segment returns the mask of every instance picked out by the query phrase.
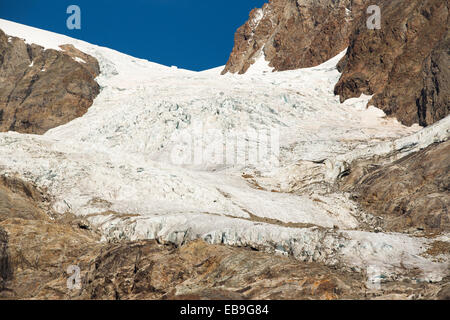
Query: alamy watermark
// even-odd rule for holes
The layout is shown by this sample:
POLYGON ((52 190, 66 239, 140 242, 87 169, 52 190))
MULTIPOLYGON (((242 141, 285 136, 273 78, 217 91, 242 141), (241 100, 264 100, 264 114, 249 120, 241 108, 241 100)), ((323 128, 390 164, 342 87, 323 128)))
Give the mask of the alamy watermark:
POLYGON ((70 15, 67 19, 66 21, 66 25, 69 30, 73 30, 75 29, 80 30, 81 28, 81 10, 79 6, 77 5, 71 5, 67 7, 66 13, 70 15))
MULTIPOLYGON (((81 28, 81 8, 77 5, 71 5, 67 7, 66 13, 70 15, 66 21, 66 25, 69 30, 75 30, 73 29, 80 30, 81 28)), ((371 16, 367 17, 366 25, 368 29, 373 30, 377 29, 377 30, 381 29, 381 8, 376 5, 370 5, 367 9, 366 13, 371 16)))

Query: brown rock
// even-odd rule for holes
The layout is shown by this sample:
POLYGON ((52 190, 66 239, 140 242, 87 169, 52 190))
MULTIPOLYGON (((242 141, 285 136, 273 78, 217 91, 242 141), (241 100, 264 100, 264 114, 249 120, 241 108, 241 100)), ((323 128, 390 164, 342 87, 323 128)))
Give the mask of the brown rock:
POLYGON ((370 103, 384 110, 386 114, 394 116, 407 126, 416 123, 427 126, 445 117, 450 111, 449 62, 449 17, 448 12, 449 4, 448 0, 406 0, 398 1, 382 0, 373 2, 381 7, 382 23, 380 30, 369 30, 366 26, 364 18, 357 24, 355 32, 351 36, 350 46, 344 59, 340 64, 342 75, 335 88, 335 94, 340 95, 342 101, 352 97, 359 97, 362 93, 374 96, 370 103))
POLYGON ((18 218, 30 220, 48 220, 48 216, 43 208, 48 200, 43 194, 30 184, 15 178, 9 178, 2 176, 0 179, 0 221, 1 221, 11 218, 18 218))
POLYGON ((240 248, 233 248, 215 245, 209 245, 200 239, 179 248, 169 246, 159 245, 155 242, 122 243, 106 247, 102 254, 97 257, 87 274, 82 296, 91 299, 305 299, 309 298, 322 299, 334 299, 350 297, 354 294, 350 288, 360 291, 363 287, 358 276, 339 272, 317 264, 301 263, 293 259, 271 255, 240 248))
POLYGON ((450 283, 449 283, 443 287, 440 291, 437 296, 438 299, 443 300, 450 300, 450 283))
POLYGON ((0 292, 5 290, 7 282, 12 279, 12 274, 11 265, 8 247, 8 236, 6 232, 1 228, 0 229, 0 292))
POLYGON ((99 94, 99 86, 94 79, 99 73, 99 66, 97 60, 85 54, 70 45, 62 46, 63 52, 50 49, 46 50, 40 46, 27 44, 21 39, 7 36, 4 32, 0 30, 0 131, 15 131, 23 133, 43 134, 50 129, 68 122, 83 115, 92 104, 94 98, 99 94), (74 61, 74 58, 80 58, 87 63, 74 61))
POLYGON ((342 73, 341 80, 335 85, 335 94, 340 96, 342 102, 349 98, 358 97, 362 94, 374 95, 370 103, 384 110, 387 115, 395 117, 408 126, 417 123, 424 126, 429 125, 447 116, 450 112, 449 29, 448 0, 370 0, 271 0, 260 9, 256 9, 251 12, 248 22, 238 29, 235 36, 235 45, 223 73, 245 73, 263 51, 270 66, 279 71, 315 66, 328 60, 348 47, 347 54, 337 67, 342 73), (368 30, 366 23, 369 15, 366 11, 369 5, 378 5, 381 9, 381 30, 368 30))
POLYGON ((261 9, 256 9, 251 12, 248 22, 238 29, 235 35, 235 46, 223 73, 245 73, 256 57, 260 54, 261 50, 265 53, 266 59, 276 71, 280 71, 315 66, 328 60, 347 48, 355 20, 364 13, 363 6, 364 0, 272 0, 261 9))
POLYGON ((12 270, 14 275, 13 280, 7 283, 7 287, 13 294, 12 298, 28 299, 32 298, 61 299, 68 298, 71 292, 67 287, 66 283, 69 276, 66 272, 69 265, 77 265, 82 270, 86 270, 91 254, 98 252, 98 237, 89 231, 56 222, 36 220, 27 220, 15 218, 0 222, 0 227, 7 232, 9 239, 8 245, 12 270), (62 280, 53 284, 54 279, 62 280))

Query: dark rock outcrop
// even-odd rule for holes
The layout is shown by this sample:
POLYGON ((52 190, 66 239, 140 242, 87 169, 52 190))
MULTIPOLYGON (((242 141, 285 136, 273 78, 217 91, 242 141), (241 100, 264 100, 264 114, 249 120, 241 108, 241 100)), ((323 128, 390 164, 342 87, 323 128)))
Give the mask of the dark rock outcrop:
POLYGON ((62 51, 46 49, 34 44, 30 45, 25 43, 22 39, 7 36, 4 32, 0 30, 0 131, 14 131, 25 133, 43 134, 50 129, 68 122, 83 115, 92 104, 94 99, 99 93, 99 86, 94 79, 99 75, 99 66, 97 60, 69 45, 62 46, 62 51))
POLYGON ((450 214, 448 210, 450 206, 450 141, 439 144, 435 144, 418 152, 409 155, 390 164, 384 165, 378 165, 377 163, 356 165, 345 179, 342 186, 344 190, 353 192, 357 201, 369 212, 377 216, 383 217, 383 229, 387 231, 402 232, 419 229, 431 234, 437 234, 450 231, 450 214))
POLYGON ((340 63, 342 75, 335 88, 335 94, 340 95, 341 101, 353 97, 358 97, 363 93, 369 95, 374 95, 370 103, 384 110, 387 115, 394 116, 403 123, 407 125, 418 123, 424 126, 429 125, 443 118, 450 113, 450 89, 449 52, 450 48, 449 31, 449 0, 404 0, 394 1, 383 0, 374 2, 381 7, 381 30, 371 30, 367 28, 363 19, 356 25, 356 29, 350 38, 350 45, 344 60, 340 63))

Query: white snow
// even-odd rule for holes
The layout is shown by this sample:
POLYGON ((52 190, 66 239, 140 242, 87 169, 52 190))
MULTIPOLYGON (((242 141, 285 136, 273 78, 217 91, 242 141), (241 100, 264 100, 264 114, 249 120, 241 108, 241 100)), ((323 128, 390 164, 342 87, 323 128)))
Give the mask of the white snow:
POLYGON ((352 160, 379 155, 388 155, 397 149, 406 154, 448 138, 450 125, 449 117, 423 130, 418 126, 406 127, 374 107, 365 108, 370 97, 364 96, 341 103, 331 92, 340 75, 335 66, 344 53, 317 67, 299 70, 273 73, 262 55, 245 75, 220 75, 222 68, 196 72, 160 65, 77 40, 0 19, 0 28, 10 35, 20 37, 48 48, 58 49, 61 44, 72 44, 80 50, 97 58, 102 71, 97 80, 102 89, 94 104, 84 116, 47 132, 42 136, 20 134, 12 132, 0 134, 0 174, 18 176, 43 188, 52 196, 52 208, 59 213, 71 212, 83 216, 102 230, 104 239, 161 239, 178 243, 199 237, 214 243, 255 246, 269 251, 284 251, 302 260, 316 260, 332 265, 340 263, 350 267, 375 265, 393 276, 415 267, 423 271, 423 279, 440 280, 448 271, 448 257, 442 262, 433 262, 418 255, 425 251, 429 240, 397 234, 379 234, 357 231, 359 209, 345 194, 328 191, 321 183, 332 183, 352 160), (310 228, 286 227, 288 223, 320 226, 310 228), (231 153, 230 162, 216 156, 231 153), (301 195, 290 193, 303 188, 309 190, 301 195), (335 226, 345 231, 332 231, 335 226))
POLYGON ((249 23, 253 30, 255 30, 258 26, 260 22, 264 16, 264 10, 260 8, 258 8, 255 12, 254 18, 249 23))
POLYGON ((86 62, 82 59, 78 57, 74 57, 76 58, 72 58, 77 62, 86 64, 86 62))

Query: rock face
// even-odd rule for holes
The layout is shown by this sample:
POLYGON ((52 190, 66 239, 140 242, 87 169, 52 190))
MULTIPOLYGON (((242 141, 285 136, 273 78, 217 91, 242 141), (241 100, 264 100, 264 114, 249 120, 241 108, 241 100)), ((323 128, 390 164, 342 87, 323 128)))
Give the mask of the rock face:
POLYGON ((17 179, 3 179, 0 195, 10 200, 0 202, 0 297, 9 298, 66 299, 241 299, 249 298, 268 299, 301 299, 310 298, 323 299, 356 298, 365 289, 362 276, 341 272, 314 263, 301 263, 293 259, 256 252, 248 249, 209 245, 202 241, 195 241, 179 248, 172 245, 159 244, 155 241, 124 242, 113 244, 101 244, 97 234, 78 221, 67 219, 50 221, 48 213, 39 208, 43 206, 38 197, 43 193, 17 179), (71 265, 79 266, 82 285, 80 290, 68 290, 66 269, 71 265), (18 214, 20 208, 25 209, 18 214))
POLYGON ((178 247, 171 244, 162 244, 155 241, 142 241, 111 243, 102 243, 97 232, 81 221, 66 215, 63 219, 49 219, 51 212, 43 210, 46 198, 43 192, 17 179, 8 179, 2 183, 1 196, 10 199, 11 207, 3 204, 0 209, 0 298, 17 299, 240 299, 356 299, 369 298, 404 299, 408 298, 443 299, 447 296, 446 279, 438 283, 387 282, 383 286, 383 290, 371 289, 364 274, 341 271, 316 263, 301 262, 292 258, 254 251, 247 248, 233 248, 221 245, 211 245, 201 240, 193 241, 178 247), (69 266, 78 266, 80 271, 80 287, 68 289, 69 266), (12 207, 25 207, 24 202, 30 207, 18 215, 12 207), (42 197, 39 204, 38 195, 42 197))
POLYGON ((272 0, 261 9, 256 9, 251 12, 249 20, 237 30, 235 37, 235 45, 223 73, 245 73, 263 52, 270 66, 279 71, 315 66, 326 61, 348 47, 347 54, 339 65, 342 77, 335 87, 335 94, 340 96, 341 101, 364 94, 374 96, 370 103, 384 110, 387 115, 393 116, 406 125, 417 123, 423 126, 429 125, 443 118, 450 113, 450 76, 449 39, 448 0, 402 0, 398 1, 382 0, 371 1, 359 0, 342 0, 338 1, 324 0, 272 0), (378 5, 381 10, 381 30, 368 30, 366 22, 371 15, 366 12, 369 5, 378 5))
POLYGON ((10 280, 12 277, 12 272, 10 263, 10 259, 8 249, 8 236, 6 232, 1 228, 0 229, 0 292, 4 290, 6 286, 6 282, 10 280))
POLYGON ((357 28, 351 36, 350 45, 346 55, 341 63, 342 76, 335 88, 335 94, 340 95, 342 101, 349 98, 358 96, 362 93, 374 96, 370 103, 384 110, 386 114, 394 116, 407 126, 416 123, 424 126, 429 125, 445 117, 450 111, 450 89, 449 84, 450 74, 449 67, 450 63, 449 52, 449 2, 440 0, 386 1, 376 1, 381 9, 382 24, 380 30, 369 30, 363 21, 357 24, 357 28))
POLYGON ((382 227, 386 230, 396 232, 404 232, 408 230, 422 229, 428 233, 450 232, 450 214, 448 210, 450 203, 450 140, 440 144, 435 144, 418 152, 409 155, 388 165, 364 165, 354 169, 346 179, 344 190, 354 192, 356 198, 366 210, 377 216, 383 217, 382 227))
POLYGON ((348 289, 352 287, 360 291, 364 285, 359 280, 358 276, 337 272, 331 274, 329 269, 320 265, 299 263, 292 259, 278 257, 245 249, 232 248, 223 246, 209 245, 202 241, 195 241, 179 248, 161 245, 154 242, 144 242, 110 245, 95 260, 85 279, 86 285, 81 293, 81 297, 92 299, 247 299, 303 299, 307 298, 332 299, 351 297, 353 293, 348 289))
MULTIPOLYGON (((41 136, 10 133, 0 133, 0 298, 35 299, 355 299, 372 298, 401 299, 448 298, 448 148, 449 118, 419 131, 418 127, 408 128, 362 108, 368 100, 361 99, 361 105, 340 105, 330 89, 340 76, 334 67, 339 59, 303 74, 299 73, 251 76, 241 87, 225 90, 246 77, 201 76, 186 87, 186 78, 198 76, 184 70, 171 70, 103 49, 85 44, 84 51, 94 55, 103 65, 102 86, 105 90, 87 116, 41 136), (185 136, 195 131, 190 121, 205 116, 212 128, 243 128, 259 122, 266 128, 286 122, 285 135, 295 133, 283 147, 283 167, 268 168, 265 177, 255 168, 245 174, 239 165, 229 176, 202 169, 190 170, 169 164, 161 150, 175 130, 185 136), (403 232, 419 227, 438 233, 439 238, 376 231, 379 216, 387 217, 384 229, 403 232), (75 267, 80 269, 80 288, 72 288, 67 284, 75 267), (281 87, 288 82, 298 87, 307 82, 301 91, 281 87), (383 278, 381 290, 369 285, 383 278), (352 194, 370 214, 348 197, 352 194), (304 110, 304 117, 296 118, 304 110)), ((41 125, 53 117, 66 121, 71 110, 64 107, 77 87, 83 94, 91 92, 82 75, 91 81, 98 73, 97 62, 68 44, 60 47, 64 51, 46 50, 16 38, 6 38, 3 62, 7 107, 18 106, 14 116, 41 125), (24 101, 55 98, 61 108, 43 110, 45 118, 34 110, 27 115, 17 97, 24 101), (40 72, 52 71, 57 83, 39 73, 31 83, 26 76, 42 60, 40 72), (17 78, 13 70, 23 70, 25 76, 17 78), (49 88, 49 83, 59 90, 54 95, 49 88), (22 81, 31 87, 24 91, 22 81)), ((356 20, 358 1, 272 1, 269 7, 284 3, 288 9, 278 16, 290 26, 297 6, 307 5, 316 10, 299 10, 298 15, 308 12, 307 30, 321 29, 317 36, 327 50, 297 53, 314 64, 332 54, 331 42, 345 40, 344 36, 331 32, 331 25, 350 33, 351 25, 338 25, 333 14, 345 13, 356 20)), ((444 58, 445 46, 431 56, 425 72, 435 79, 425 85, 426 98, 443 101, 434 84, 445 75, 436 66, 444 58)), ((298 49, 294 40, 287 41, 289 54, 268 45, 260 46, 280 69, 297 67, 289 55, 298 49)), ((281 29, 272 34, 275 40, 291 36, 281 29)), ((343 59, 339 67, 346 68, 351 60, 343 59)), ((251 23, 262 23, 264 15, 251 23)))
POLYGON ((36 206, 36 204, 43 204, 47 199, 35 188, 29 184, 17 179, 2 176, 0 179, 0 221, 10 218, 32 219, 39 220, 48 220, 48 216, 43 208, 36 206))
POLYGON ((363 8, 364 0, 272 0, 260 9, 255 9, 251 12, 248 22, 238 29, 235 35, 235 46, 223 73, 245 73, 250 66, 263 51, 270 66, 279 71, 315 66, 328 60, 344 50, 348 45, 353 26, 353 22, 364 13, 363 8))
POLYGON ((62 46, 62 52, 51 49, 46 50, 42 47, 34 44, 30 45, 25 43, 22 39, 7 36, 4 32, 0 30, 0 131, 15 131, 23 133, 43 134, 50 129, 68 122, 83 115, 92 104, 94 98, 99 94, 99 86, 93 79, 99 75, 99 66, 96 59, 79 51, 72 46, 62 46))

